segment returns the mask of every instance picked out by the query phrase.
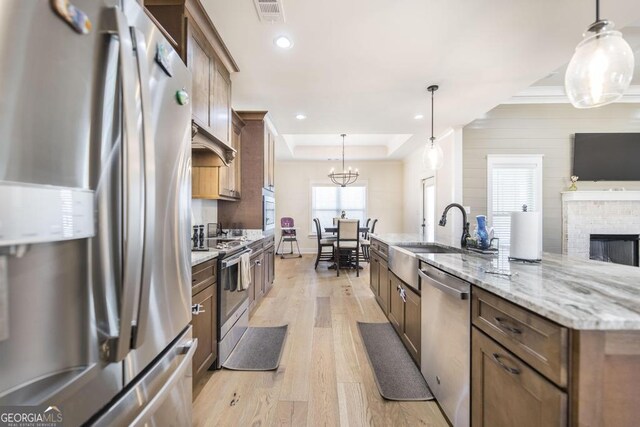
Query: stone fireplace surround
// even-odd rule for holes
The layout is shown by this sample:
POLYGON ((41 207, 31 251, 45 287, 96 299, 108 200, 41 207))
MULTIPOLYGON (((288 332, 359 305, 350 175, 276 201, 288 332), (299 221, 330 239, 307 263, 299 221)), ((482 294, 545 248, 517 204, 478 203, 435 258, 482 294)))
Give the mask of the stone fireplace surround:
POLYGON ((563 240, 563 254, 589 260, 590 240, 591 234, 640 234, 640 191, 575 191, 575 192, 562 192, 563 240))

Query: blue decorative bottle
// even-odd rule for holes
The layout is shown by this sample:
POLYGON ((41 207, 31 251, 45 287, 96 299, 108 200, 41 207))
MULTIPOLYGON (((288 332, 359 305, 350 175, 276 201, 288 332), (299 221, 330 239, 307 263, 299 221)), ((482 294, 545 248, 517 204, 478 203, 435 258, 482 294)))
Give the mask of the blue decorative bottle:
POLYGON ((490 242, 489 235, 486 224, 486 217, 487 216, 483 215, 476 216, 477 224, 477 238, 478 246, 482 249, 488 249, 490 246, 490 242))

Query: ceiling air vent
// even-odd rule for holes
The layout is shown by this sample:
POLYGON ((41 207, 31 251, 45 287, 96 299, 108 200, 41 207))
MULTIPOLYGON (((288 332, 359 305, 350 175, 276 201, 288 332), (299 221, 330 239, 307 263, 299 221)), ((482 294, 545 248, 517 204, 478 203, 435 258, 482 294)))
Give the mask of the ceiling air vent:
POLYGON ((261 22, 267 22, 271 23, 280 22, 285 22, 284 10, 283 9, 282 0, 254 0, 254 2, 259 18, 261 22))

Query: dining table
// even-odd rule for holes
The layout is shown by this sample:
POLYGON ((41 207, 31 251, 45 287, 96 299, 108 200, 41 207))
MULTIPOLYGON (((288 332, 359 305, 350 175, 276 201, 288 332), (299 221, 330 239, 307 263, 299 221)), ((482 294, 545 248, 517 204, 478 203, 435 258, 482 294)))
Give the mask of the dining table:
MULTIPOLYGON (((336 226, 327 226, 329 227, 325 227, 324 230, 327 233, 337 233, 338 229, 338 227, 336 226)), ((369 227, 360 227, 359 230, 360 233, 365 233, 369 232, 369 227)))
MULTIPOLYGON (((325 232, 328 233, 337 233, 339 227, 335 226, 329 226, 324 228, 325 232)), ((369 231, 369 227, 360 227, 359 229, 359 233, 368 233, 369 231)), ((349 268, 350 267, 355 268, 356 264, 351 261, 348 261, 349 268)), ((335 263, 327 267, 330 269, 335 269, 336 267, 335 263)), ((360 266, 359 268, 361 269, 364 267, 360 266)), ((343 262, 341 262, 342 266, 343 262)))

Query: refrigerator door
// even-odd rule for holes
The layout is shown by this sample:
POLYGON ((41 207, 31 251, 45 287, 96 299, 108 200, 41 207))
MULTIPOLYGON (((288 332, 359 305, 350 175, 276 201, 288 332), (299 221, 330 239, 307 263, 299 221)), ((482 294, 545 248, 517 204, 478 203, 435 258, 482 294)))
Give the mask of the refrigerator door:
POLYGON ((101 413, 89 423, 94 427, 129 426, 156 426, 179 427, 192 425, 191 405, 192 401, 192 359, 197 347, 197 339, 192 339, 192 331, 190 326, 146 371, 132 382, 126 392, 115 401, 105 412, 101 413))
MULTIPOLYGON (((97 131, 95 115, 105 100, 95 95, 104 92, 109 54, 120 47, 105 30, 110 24, 109 13, 116 1, 106 0, 76 0, 72 3, 92 22, 92 31, 87 34, 78 33, 54 11, 49 1, 4 0, 0 14, 0 81, 0 179, 3 188, 27 187, 42 194, 61 193, 60 204, 47 206, 64 216, 74 207, 74 196, 96 190, 92 185, 93 155, 92 139, 97 131)), ((0 256, 5 277, 0 278, 7 298, 3 339, 0 343, 0 405, 56 405, 61 409, 65 425, 77 425, 85 421, 114 397, 123 387, 123 363, 110 363, 103 358, 99 316, 94 309, 95 294, 92 286, 90 262, 92 240, 71 235, 70 240, 45 242, 33 232, 31 245, 23 246, 2 237, 0 231, 0 256)), ((17 208, 4 196, 0 209, 0 223, 8 226, 7 218, 38 230, 42 226, 39 208, 17 208)), ((89 215, 93 218, 94 208, 90 194, 89 215)), ((24 233, 21 243, 28 243, 28 233, 24 233)), ((117 90, 113 88, 111 99, 117 100, 117 90)), ((112 117, 119 107, 111 105, 112 117)), ((111 323, 118 324, 118 318, 112 318, 111 323)))
POLYGON ((145 158, 145 170, 147 194, 146 204, 144 263, 142 288, 135 318, 136 329, 132 341, 132 350, 125 360, 125 382, 131 381, 148 365, 187 327, 191 320, 190 245, 191 159, 190 143, 191 133, 191 108, 183 96, 191 91, 191 74, 171 46, 138 3, 132 0, 124 0, 123 10, 131 27, 138 58, 138 70, 141 76, 141 86, 137 92, 142 109, 145 158))

